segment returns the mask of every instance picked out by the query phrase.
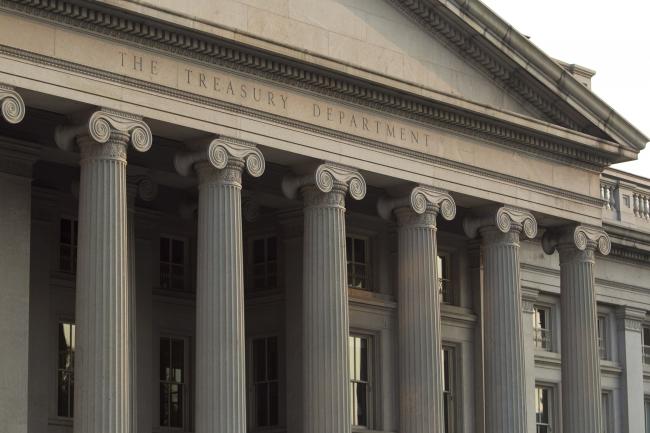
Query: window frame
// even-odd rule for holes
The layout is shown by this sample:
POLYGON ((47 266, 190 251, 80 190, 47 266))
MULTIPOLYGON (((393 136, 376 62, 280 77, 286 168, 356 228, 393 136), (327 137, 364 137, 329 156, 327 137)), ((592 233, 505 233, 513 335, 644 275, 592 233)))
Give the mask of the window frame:
POLYGON ((547 352, 555 352, 554 335, 554 310, 552 305, 543 303, 535 302, 533 306, 533 342, 536 350, 547 352), (547 328, 541 328, 537 326, 537 312, 539 309, 548 313, 546 318, 547 328), (544 347, 540 345, 540 341, 542 345, 545 340, 549 347, 544 347), (540 334, 546 334, 546 337, 540 336, 540 334))
POLYGON ((54 384, 55 382, 55 415, 57 419, 73 421, 74 417, 74 359, 75 355, 73 350, 72 363, 72 368, 67 370, 72 370, 72 388, 73 394, 71 400, 69 397, 69 405, 71 402, 70 411, 71 415, 61 415, 59 412, 59 375, 62 369, 59 364, 60 357, 59 344, 59 326, 63 324, 71 325, 75 328, 74 339, 76 343, 77 338, 76 325, 75 321, 65 318, 59 318, 56 322, 56 346, 55 371, 56 371, 54 384))
POLYGON ((436 258, 436 268, 440 297, 440 304, 457 306, 456 291, 453 283, 452 274, 452 255, 450 252, 438 250, 436 258), (446 273, 447 278, 443 278, 438 267, 438 262, 439 258, 444 259, 444 273, 446 273), (443 286, 446 281, 447 292, 449 296, 449 300, 445 302, 445 291, 443 286))
POLYGON ((178 334, 171 332, 161 332, 158 337, 158 352, 157 371, 158 373, 156 377, 158 402, 156 406, 157 408, 157 424, 159 429, 163 431, 191 431, 191 417, 192 391, 192 378, 191 373, 192 361, 190 351, 191 338, 189 336, 178 334), (179 340, 183 341, 184 360, 184 377, 182 397, 183 398, 182 419, 182 427, 161 426, 160 397, 162 381, 161 377, 161 366, 160 364, 161 340, 165 338, 172 340, 179 340))
MULTIPOLYGON (((353 232, 345 234, 346 246, 345 250, 346 258, 346 267, 347 281, 346 283, 349 289, 360 290, 369 292, 373 292, 372 275, 372 261, 370 256, 371 246, 371 237, 367 235, 364 235, 353 232), (350 280, 351 276, 349 271, 350 265, 354 270, 357 265, 361 265, 365 266, 365 284, 360 287, 356 287, 350 284, 350 280), (364 247, 365 263, 354 261, 355 253, 354 240, 359 240, 364 242, 364 247), (353 260, 351 261, 347 259, 348 239, 352 239, 352 254, 353 260)), ((356 276, 355 272, 352 276, 356 276)))
POLYGON ((644 429, 645 433, 650 433, 650 395, 646 394, 644 396, 644 429))
MULTIPOLYGON (((282 370, 282 351, 283 349, 281 335, 277 334, 259 334, 247 338, 246 345, 246 356, 247 412, 247 430, 252 431, 265 431, 269 430, 274 431, 282 428, 283 423, 282 412, 283 408, 282 401, 282 393, 284 392, 282 370), (270 426, 258 426, 256 418, 256 399, 254 371, 254 341, 263 339, 267 340, 271 338, 276 338, 277 362, 277 369, 278 369, 276 382, 278 386, 278 412, 277 414, 278 424, 270 426)), ((272 382, 267 380, 266 383, 272 382)))
POLYGON ((270 294, 278 292, 282 290, 281 277, 281 238, 275 233, 268 233, 248 237, 246 244, 247 248, 246 259, 247 264, 245 289, 247 294, 254 295, 270 294), (255 241, 264 240, 264 251, 265 259, 263 263, 265 270, 264 276, 266 288, 255 288, 255 241), (276 288, 268 288, 268 280, 269 276, 268 267, 269 262, 268 257, 268 240, 275 237, 276 243, 276 255, 275 262, 276 268, 275 272, 276 284, 276 288))
POLYGON ((76 275, 77 267, 78 233, 78 218, 70 216, 67 214, 59 215, 57 250, 57 262, 56 269, 60 272, 71 275, 76 275), (63 221, 70 221, 71 225, 71 243, 62 243, 62 225, 63 221), (70 269, 64 269, 62 266, 62 257, 61 250, 64 246, 71 249, 70 269))
POLYGON ((601 394, 601 400, 602 422, 602 433, 613 433, 614 420, 613 401, 613 391, 606 389, 602 389, 601 394))
MULTIPOLYGON (((376 382, 378 375, 377 365, 378 347, 378 335, 368 331, 351 329, 348 336, 348 348, 350 343, 349 338, 363 338, 367 340, 367 359, 368 365, 367 394, 367 425, 365 426, 352 424, 352 431, 372 431, 377 427, 376 423, 377 409, 376 405, 378 392, 376 382)), ((348 380, 348 391, 351 391, 352 377, 352 371, 348 380)), ((351 361, 351 353, 349 353, 348 365, 351 361)))
POLYGON ((166 233, 160 233, 158 237, 158 259, 157 263, 158 287, 166 292, 175 293, 188 293, 192 291, 189 282, 189 241, 188 237, 180 235, 173 235, 166 233), (172 279, 171 268, 174 266, 180 266, 180 265, 171 261, 163 262, 161 245, 163 238, 170 240, 169 246, 170 260, 171 258, 172 248, 171 246, 173 241, 179 241, 183 243, 183 288, 171 287, 164 287, 162 279, 161 268, 163 264, 169 267, 169 282, 171 283, 172 279))
POLYGON ((641 329, 642 358, 642 363, 645 369, 650 368, 650 324, 646 323, 643 323, 641 329), (646 329, 648 333, 648 342, 645 338, 646 329))
POLYGON ((609 346, 610 342, 609 335, 609 323, 610 321, 608 315, 604 313, 599 313, 597 317, 597 331, 599 358, 602 361, 609 361, 611 352, 609 346), (602 322, 602 328, 601 325, 601 320, 602 322))
MULTIPOLYGON (((444 350, 448 350, 453 354, 451 379, 450 383, 453 389, 451 393, 452 407, 450 411, 450 425, 451 427, 449 431, 444 431, 444 433, 460 433, 462 430, 462 403, 461 395, 462 391, 462 372, 461 349, 460 344, 442 341, 442 360, 444 364, 444 350)), ((444 387, 444 379, 443 382, 443 399, 445 394, 444 387)), ((443 380, 444 378, 444 365, 443 366, 443 380)))
POLYGON ((543 425, 548 426, 548 433, 552 433, 556 431, 557 425, 559 421, 559 411, 557 385, 544 382, 535 382, 535 394, 534 398, 535 404, 535 432, 539 433, 539 424, 537 419, 538 389, 545 389, 549 391, 549 402, 547 405, 549 409, 548 423, 543 425))

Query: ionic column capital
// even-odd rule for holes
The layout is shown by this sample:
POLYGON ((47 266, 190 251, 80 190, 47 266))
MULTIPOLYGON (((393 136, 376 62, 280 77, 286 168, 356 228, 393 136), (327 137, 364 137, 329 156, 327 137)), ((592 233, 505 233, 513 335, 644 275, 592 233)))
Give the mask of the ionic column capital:
POLYGON ((564 250, 585 252, 590 254, 597 250, 604 255, 608 255, 611 249, 611 242, 609 236, 602 228, 583 225, 572 225, 554 229, 550 229, 545 232, 541 243, 546 254, 553 254, 555 250, 564 250))
POLYGON ((518 235, 522 233, 528 238, 533 239, 537 234, 537 223, 535 217, 528 211, 510 206, 505 205, 497 208, 486 208, 477 216, 466 217, 463 221, 463 227, 466 235, 471 239, 475 238, 481 229, 492 227, 503 233, 515 233, 518 235))
POLYGON ((360 200, 364 198, 366 193, 366 184, 364 179, 358 170, 345 166, 329 162, 324 162, 316 167, 313 174, 303 176, 289 175, 285 175, 282 181, 282 190, 286 197, 291 199, 295 199, 299 190, 304 190, 307 201, 317 204, 342 205, 341 201, 348 191, 351 197, 356 200, 360 200), (321 200, 322 194, 317 193, 326 193, 334 192, 339 194, 328 195, 321 200), (323 203, 317 203, 320 199, 323 203), (327 197, 335 197, 332 199, 327 197))
POLYGON ((421 218, 412 219, 413 216, 421 216, 425 214, 432 214, 433 218, 430 224, 435 226, 435 218, 439 213, 447 220, 452 220, 456 214, 456 207, 455 202, 449 193, 429 186, 420 185, 413 188, 408 196, 394 198, 382 197, 378 200, 377 207, 378 214, 386 220, 390 220, 393 213, 399 214, 398 219, 401 225, 412 223, 419 224, 423 222, 421 218))
POLYGON ((0 84, 0 104, 2 116, 9 124, 16 124, 20 122, 24 119, 26 109, 25 104, 22 98, 12 87, 0 84))
POLYGON ((245 166, 249 174, 254 177, 260 177, 265 172, 265 160, 263 154, 255 145, 226 137, 220 137, 199 141, 188 144, 189 151, 178 152, 174 158, 174 166, 181 175, 188 176, 195 172, 199 175, 200 181, 218 180, 227 183, 241 184, 241 174, 245 166))

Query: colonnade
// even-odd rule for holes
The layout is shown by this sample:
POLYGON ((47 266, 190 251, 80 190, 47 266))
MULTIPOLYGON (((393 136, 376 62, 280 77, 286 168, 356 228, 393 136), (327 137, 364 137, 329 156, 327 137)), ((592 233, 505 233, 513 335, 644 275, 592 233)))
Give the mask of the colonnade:
MULTIPOLYGON (((76 306, 77 337, 74 432, 79 433, 128 433, 132 431, 132 323, 129 269, 128 203, 126 169, 128 147, 144 153, 152 146, 152 134, 146 123, 137 116, 101 108, 56 130, 56 143, 64 150, 81 152, 81 175, 79 199, 79 234, 76 306)), ((243 173, 261 177, 266 166, 262 152, 254 145, 223 137, 188 144, 174 159, 178 173, 199 178, 196 340, 196 433, 246 433, 244 305, 241 198, 243 173)), ((287 175, 281 185, 288 198, 301 198, 304 204, 303 329, 303 431, 307 433, 350 433, 348 341, 349 326, 345 244, 346 197, 361 201, 367 192, 363 176, 354 168, 323 161, 305 175, 287 175)), ((398 231, 398 307, 400 432, 405 433, 443 433, 443 403, 440 301, 436 263, 436 218, 454 219, 457 207, 450 193, 419 184, 403 196, 381 198, 377 205, 380 216, 396 220, 398 231)), ((508 205, 475 209, 463 222, 468 238, 480 237, 483 268, 484 301, 482 323, 485 341, 485 424, 487 433, 523 433, 527 422, 526 386, 519 248, 521 238, 535 239, 538 225, 532 213, 508 205)), ((570 225, 546 230, 543 239, 544 250, 550 254, 559 250, 561 269, 564 432, 591 433, 600 431, 600 385, 594 269, 594 252, 609 253, 609 239, 601 228, 570 225)))

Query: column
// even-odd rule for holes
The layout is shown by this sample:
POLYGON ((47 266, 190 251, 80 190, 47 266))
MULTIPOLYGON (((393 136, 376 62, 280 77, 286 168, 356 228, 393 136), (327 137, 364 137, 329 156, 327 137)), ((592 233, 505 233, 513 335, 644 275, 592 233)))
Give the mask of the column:
POLYGON ((536 421, 533 415, 536 412, 535 397, 536 373, 535 368, 535 356, 536 348, 534 339, 535 337, 533 325, 534 311, 534 306, 539 294, 539 290, 529 289, 522 289, 522 303, 523 307, 522 312, 524 342, 526 390, 526 395, 527 413, 531 415, 527 417, 527 432, 532 433, 536 433, 536 421))
POLYGON ((562 364, 562 401, 563 431, 574 433, 587 433, 600 432, 602 428, 600 370, 597 327, 597 310, 594 269, 596 249, 605 255, 609 253, 611 247, 608 235, 600 228, 584 226, 571 226, 545 232, 543 240, 544 251, 549 255, 558 250, 560 262, 561 322, 562 342, 561 346, 562 364))
POLYGON ((449 194, 427 186, 419 186, 412 189, 410 196, 396 199, 380 199, 378 206, 379 214, 388 219, 394 212, 398 222, 398 308, 400 432, 419 433, 444 433, 442 338, 440 307, 440 289, 437 272, 436 218, 439 212, 447 220, 452 220, 456 212, 455 203, 449 194))
POLYGON ((623 367, 622 378, 622 417, 623 433, 645 433, 643 420, 645 416, 644 411, 644 392, 643 369, 642 336, 641 335, 642 325, 647 313, 641 309, 627 306, 623 306, 618 309, 616 314, 618 325, 617 327, 620 363, 623 367))
POLYGON ((150 128, 138 117, 106 109, 93 112, 84 122, 69 126, 57 127, 55 142, 64 150, 72 150, 75 145, 80 149, 79 233, 76 290, 76 328, 74 426, 75 433, 127 433, 131 431, 131 349, 129 277, 129 260, 127 234, 126 156, 129 142, 138 151, 147 151, 153 142, 150 128))
POLYGON ((196 318, 196 379, 195 420, 197 433, 213 433, 217 432, 246 433, 246 396, 245 351, 242 218, 241 196, 243 167, 253 176, 260 176, 264 172, 265 162, 262 153, 252 145, 223 137, 206 142, 195 143, 188 146, 191 151, 176 154, 175 165, 180 174, 187 175, 195 172, 198 177, 199 198, 198 203, 198 232, 196 318))
POLYGON ((484 310, 485 420, 485 433, 520 433, 526 431, 527 425, 526 396, 526 385, 524 363, 524 342, 522 324, 522 304, 520 279, 519 241, 522 234, 528 238, 535 238, 537 231, 536 219, 529 212, 508 206, 504 206, 494 210, 485 210, 480 217, 469 217, 464 220, 465 233, 471 238, 481 233, 484 272, 483 276, 485 293, 483 306, 484 310))
POLYGON ((282 189, 289 198, 295 198, 299 190, 304 200, 303 277, 303 370, 303 426, 302 433, 351 433, 351 424, 348 344, 349 324, 347 281, 345 214, 345 196, 348 191, 354 199, 360 200, 365 196, 366 188, 365 181, 358 172, 352 169, 330 163, 323 163, 315 170, 315 174, 301 177, 288 176, 283 179, 282 189))
MULTIPOLYGON (((30 249, 32 217, 31 205, 32 195, 31 181, 33 163, 37 160, 38 147, 27 143, 4 138, 0 139, 0 237, 0 276, 0 346, 2 350, 0 357, 0 432, 26 433, 28 425, 28 396, 30 320, 30 249)), ((16 92, 9 93, 17 99, 8 99, 6 88, 0 86, 0 102, 2 106, 2 119, 16 124, 19 120, 13 114, 17 109, 24 113, 24 105, 16 92)))
POLYGON ((157 193, 157 185, 149 177, 142 175, 135 175, 127 174, 127 237, 129 265, 129 286, 128 290, 129 296, 130 346, 131 382, 131 431, 135 433, 139 431, 139 414, 138 405, 140 397, 138 391, 139 387, 138 370, 138 336, 137 317, 138 313, 137 294, 137 285, 135 237, 135 201, 137 196, 146 201, 152 201, 155 197, 157 193))

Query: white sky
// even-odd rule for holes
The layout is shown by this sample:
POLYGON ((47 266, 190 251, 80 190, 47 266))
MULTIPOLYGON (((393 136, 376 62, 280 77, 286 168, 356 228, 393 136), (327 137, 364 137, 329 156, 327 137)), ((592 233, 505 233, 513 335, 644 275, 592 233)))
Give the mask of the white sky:
MULTIPOLYGON (((491 9, 521 33, 528 36, 533 43, 552 57, 570 63, 575 63, 596 71, 596 75, 592 79, 592 90, 618 112, 646 135, 650 135, 650 0, 618 0, 614 2, 602 0, 481 0, 491 9)), ((639 160, 614 166, 613 167, 650 178, 650 144, 639 155, 639 160)))

